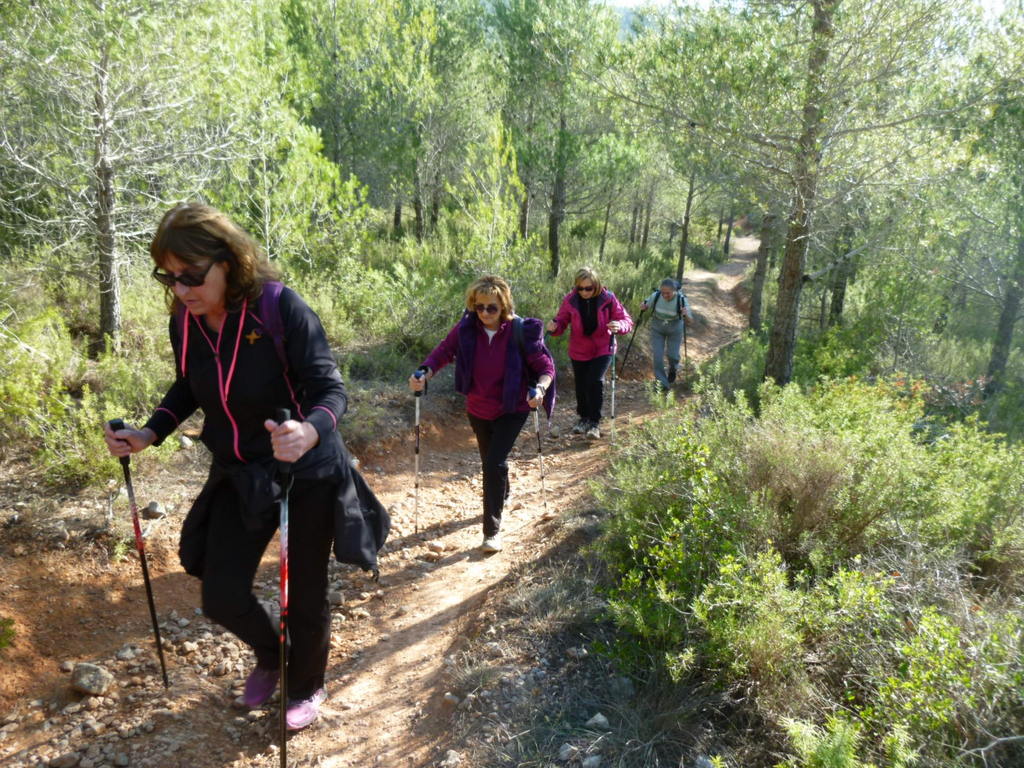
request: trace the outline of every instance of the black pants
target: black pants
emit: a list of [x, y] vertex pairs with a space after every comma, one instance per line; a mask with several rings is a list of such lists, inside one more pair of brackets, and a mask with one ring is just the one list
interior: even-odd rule
[[[334, 483], [320, 480], [295, 480], [289, 496], [288, 557], [289, 594], [288, 609], [288, 698], [306, 699], [324, 684], [330, 637], [330, 612], [327, 596], [327, 568], [333, 537]], [[258, 666], [266, 668], [279, 668], [279, 628], [252, 592], [253, 581], [262, 556], [278, 525], [278, 513], [259, 531], [249, 531], [242, 523], [237, 495], [228, 482], [218, 489], [212, 501], [202, 582], [202, 608], [207, 617], [229, 630], [254, 650]]]
[[600, 422], [603, 398], [603, 381], [613, 355], [604, 355], [585, 361], [571, 360], [574, 374], [577, 405], [577, 412], [581, 419], [596, 423]]
[[481, 419], [471, 414], [467, 414], [476, 437], [481, 458], [483, 479], [483, 531], [485, 538], [499, 534], [504, 503], [509, 494], [508, 468], [507, 458], [518, 437], [529, 414], [529, 412], [505, 414], [493, 420]]

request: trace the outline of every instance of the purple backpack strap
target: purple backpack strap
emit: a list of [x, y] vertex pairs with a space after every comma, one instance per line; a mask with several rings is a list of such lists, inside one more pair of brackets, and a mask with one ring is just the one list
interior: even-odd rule
[[283, 323], [280, 312], [280, 296], [284, 286], [280, 281], [269, 281], [264, 284], [259, 307], [260, 317], [272, 340], [279, 359], [287, 377], [288, 373], [288, 365], [285, 351]]

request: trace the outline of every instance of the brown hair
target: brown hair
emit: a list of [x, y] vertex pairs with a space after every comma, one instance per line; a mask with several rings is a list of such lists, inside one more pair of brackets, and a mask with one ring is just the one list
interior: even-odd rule
[[574, 289], [579, 285], [580, 280], [590, 280], [593, 284], [595, 289], [590, 296], [597, 296], [601, 294], [603, 290], [603, 285], [595, 269], [591, 267], [582, 267], [576, 273], [574, 279]]
[[[280, 278], [278, 269], [270, 263], [257, 242], [225, 214], [210, 206], [200, 203], [182, 203], [173, 207], [163, 216], [150, 245], [150, 255], [156, 265], [165, 268], [168, 257], [173, 257], [189, 265], [202, 266], [210, 262], [227, 262], [225, 307], [236, 308], [245, 299], [253, 300], [259, 297], [266, 282]], [[171, 287], [166, 291], [171, 307], [178, 300]]]
[[466, 309], [475, 313], [475, 297], [477, 293], [497, 297], [501, 306], [500, 319], [504, 321], [510, 320], [514, 315], [514, 304], [509, 284], [499, 276], [486, 275], [476, 280], [467, 287], [465, 298]]

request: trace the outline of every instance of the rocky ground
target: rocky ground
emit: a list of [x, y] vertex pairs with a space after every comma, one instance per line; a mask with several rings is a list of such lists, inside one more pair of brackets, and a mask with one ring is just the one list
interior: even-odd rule
[[[601, 742], [626, 721], [620, 712], [600, 711], [609, 701], [576, 696], [567, 704], [566, 691], [599, 687], [625, 710], [634, 693], [632, 681], [619, 677], [588, 647], [600, 630], [600, 601], [589, 588], [594, 580], [573, 556], [599, 531], [601, 511], [593, 507], [591, 483], [601, 483], [610, 445], [651, 414], [649, 366], [641, 331], [627, 370], [618, 383], [616, 428], [597, 441], [567, 434], [575, 415], [569, 386], [545, 440], [543, 485], [531, 422], [513, 453], [512, 490], [503, 533], [506, 549], [493, 556], [479, 554], [479, 461], [460, 403], [437, 387], [424, 403], [421, 489], [417, 506], [412, 489], [411, 398], [394, 395], [405, 426], [373, 452], [357, 452], [365, 476], [392, 512], [393, 530], [381, 560], [380, 582], [349, 566], [331, 565], [333, 637], [327, 684], [329, 697], [316, 724], [289, 737], [286, 752], [290, 766], [396, 766], [515, 765], [526, 754], [547, 754], [548, 762], [519, 762], [524, 765], [602, 766]], [[176, 532], [206, 469], [202, 448], [194, 444], [179, 451], [172, 472], [137, 461], [135, 485], [140, 504], [157, 503], [146, 522], [147, 549], [170, 685], [163, 685], [123, 495], [118, 487], [69, 498], [52, 498], [28, 467], [7, 463], [0, 479], [0, 617], [13, 618], [13, 643], [0, 652], [0, 766], [183, 768], [279, 766], [278, 698], [251, 712], [239, 706], [240, 687], [253, 662], [250, 652], [198, 613], [198, 584], [177, 568]], [[690, 357], [705, 360], [742, 331], [737, 285], [757, 242], [740, 238], [733, 259], [717, 273], [691, 272], [684, 286], [700, 318], [689, 335]], [[258, 578], [258, 595], [269, 603], [277, 601], [276, 550], [270, 547]], [[534, 721], [545, 710], [578, 727], [571, 734], [532, 726], [529, 734], [509, 732], [510, 724]]]

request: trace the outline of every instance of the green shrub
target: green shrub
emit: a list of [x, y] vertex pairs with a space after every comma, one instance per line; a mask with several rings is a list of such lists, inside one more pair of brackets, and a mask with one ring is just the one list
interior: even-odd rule
[[15, 635], [14, 624], [14, 620], [9, 618], [0, 617], [0, 651], [10, 646], [14, 639]]
[[795, 755], [785, 766], [973, 766], [973, 754], [948, 744], [983, 744], [992, 764], [1011, 765], [1024, 751], [1015, 741], [995, 742], [990, 734], [1017, 733], [1024, 718], [1021, 600], [1024, 593], [1022, 451], [971, 420], [945, 429], [922, 428], [927, 388], [906, 378], [872, 382], [826, 380], [806, 394], [797, 387], [762, 386], [757, 418], [741, 393], [731, 402], [720, 389], [706, 388], [699, 411], [671, 411], [655, 420], [616, 455], [604, 500], [612, 512], [599, 548], [614, 575], [608, 591], [610, 613], [624, 634], [609, 650], [641, 676], [646, 668], [707, 685], [745, 691], [757, 715], [787, 733]]

